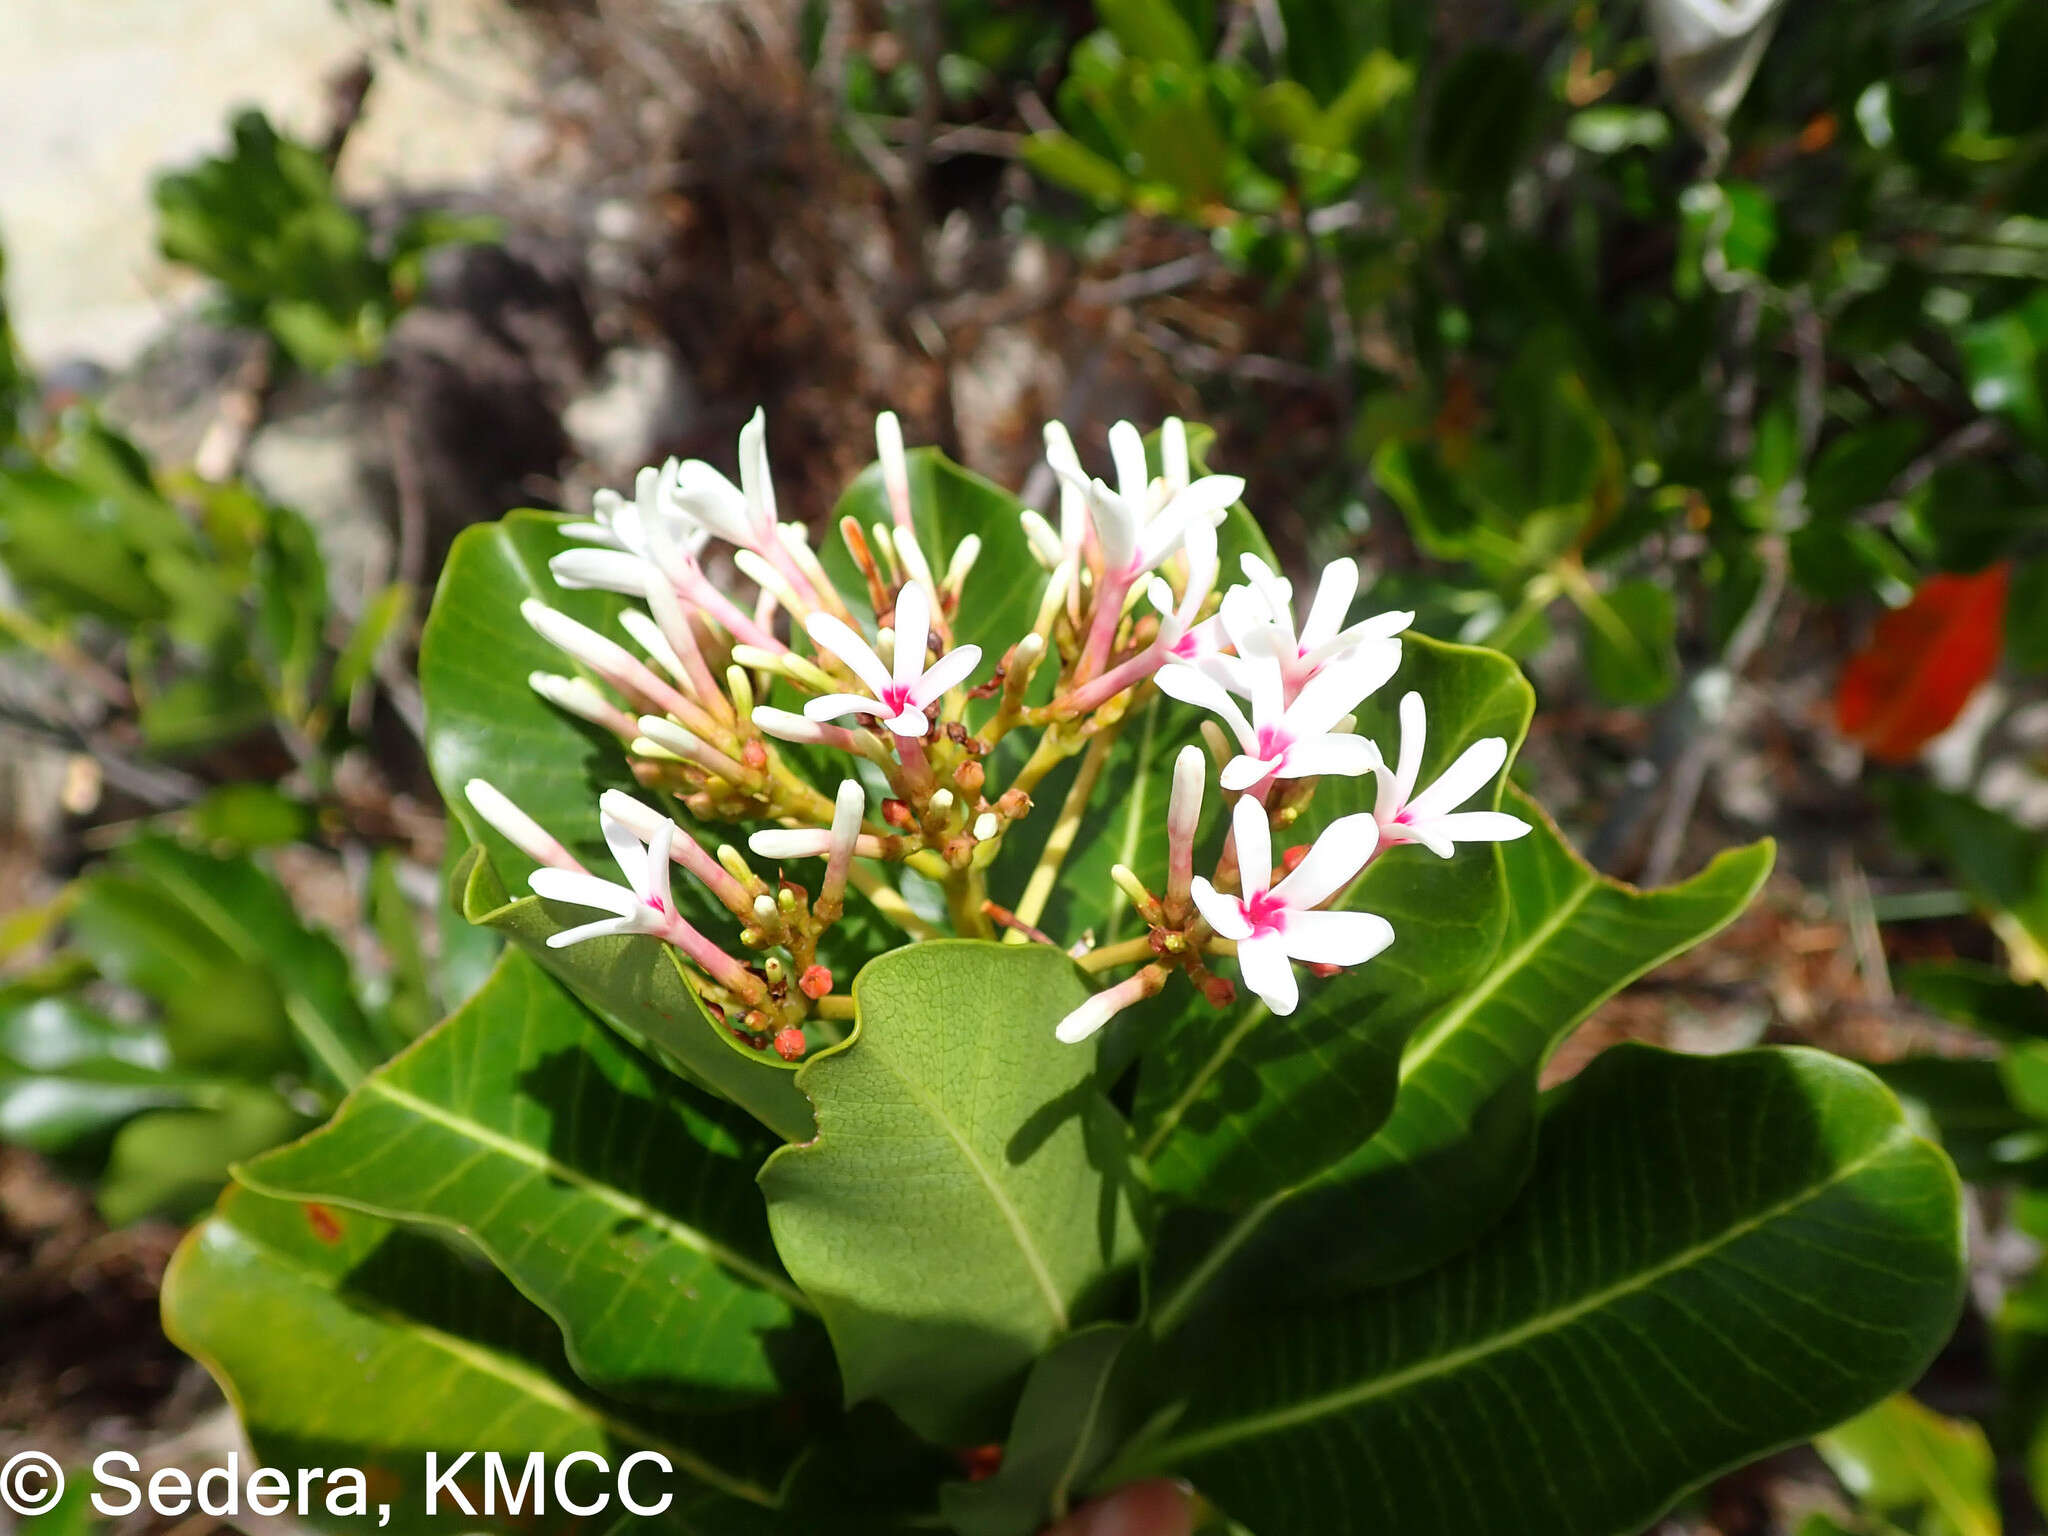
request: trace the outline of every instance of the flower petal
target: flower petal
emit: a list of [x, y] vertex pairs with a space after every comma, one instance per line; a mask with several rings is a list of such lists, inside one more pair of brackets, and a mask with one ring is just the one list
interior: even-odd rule
[[1420, 694], [1411, 690], [1403, 696], [1399, 704], [1401, 739], [1395, 776], [1400, 805], [1405, 805], [1413, 794], [1421, 763], [1426, 737], [1426, 710]]
[[640, 909], [639, 899], [630, 890], [587, 873], [549, 868], [535, 870], [529, 878], [528, 884], [535, 894], [545, 899], [612, 912], [622, 917], [630, 917]]
[[621, 917], [601, 920], [559, 931], [547, 937], [547, 947], [559, 949], [594, 939], [624, 936], [629, 936], [642, 931], [634, 918]]
[[1291, 1014], [1298, 1004], [1298, 987], [1281, 936], [1276, 933], [1239, 941], [1237, 955], [1240, 973], [1247, 987], [1259, 996], [1273, 1014], [1283, 1016]]
[[601, 812], [600, 825], [605, 842], [627, 886], [643, 899], [650, 893], [641, 886], [641, 876], [646, 863], [646, 845], [622, 820]]
[[910, 693], [911, 702], [921, 707], [934, 703], [950, 689], [968, 678], [978, 667], [981, 657], [981, 647], [969, 644], [955, 649], [935, 661], [912, 687]]
[[1115, 423], [1109, 430], [1109, 445], [1117, 476], [1119, 496], [1135, 506], [1144, 504], [1148, 490], [1150, 478], [1142, 439], [1136, 427], [1127, 420]]
[[1219, 776], [1221, 788], [1234, 793], [1242, 793], [1252, 788], [1273, 774], [1278, 760], [1266, 760], [1247, 754], [1234, 757], [1225, 765]]
[[1387, 948], [1395, 936], [1391, 924], [1379, 915], [1360, 912], [1337, 911], [1304, 913], [1290, 916], [1281, 937], [1289, 956], [1304, 963], [1349, 966], [1363, 964]]
[[885, 721], [886, 728], [897, 737], [921, 738], [930, 731], [931, 723], [927, 714], [915, 707], [906, 707], [903, 711]]
[[1310, 611], [1300, 626], [1298, 645], [1302, 651], [1312, 650], [1338, 633], [1357, 593], [1359, 576], [1356, 560], [1346, 557], [1331, 562], [1323, 571]]
[[832, 615], [820, 612], [805, 617], [804, 626], [813, 641], [835, 655], [878, 697], [886, 691], [892, 681], [891, 675], [867, 641], [850, 626]]
[[1271, 888], [1273, 871], [1271, 830], [1265, 805], [1247, 795], [1239, 799], [1233, 809], [1232, 824], [1237, 863], [1240, 871], [1240, 889], [1246, 898], [1265, 893]]
[[1218, 891], [1208, 879], [1199, 875], [1193, 877], [1190, 884], [1190, 894], [1203, 918], [1222, 937], [1233, 940], [1242, 940], [1251, 934], [1251, 926], [1237, 897]]
[[1400, 665], [1401, 650], [1399, 640], [1376, 640], [1333, 657], [1304, 685], [1285, 715], [1288, 730], [1297, 737], [1328, 733], [1340, 719], [1355, 710], [1362, 701], [1383, 686]]
[[1360, 776], [1374, 771], [1381, 761], [1377, 747], [1369, 740], [1354, 735], [1332, 734], [1296, 741], [1290, 745], [1278, 773], [1283, 778], [1319, 777], [1328, 775]]
[[804, 706], [804, 717], [814, 722], [829, 721], [851, 713], [880, 716], [885, 708], [873, 698], [855, 694], [828, 694], [809, 699]]
[[637, 555], [606, 548], [580, 548], [560, 552], [549, 560], [549, 572], [559, 587], [574, 590], [604, 590], [636, 596], [643, 594], [652, 566]]
[[907, 581], [898, 595], [892, 625], [894, 635], [893, 680], [897, 685], [906, 687], [914, 683], [924, 671], [925, 656], [930, 636], [931, 599], [921, 582]]
[[1428, 822], [1429, 830], [1453, 842], [1493, 842], [1514, 840], [1527, 834], [1531, 829], [1530, 824], [1520, 818], [1505, 813], [1486, 811], [1450, 813], [1433, 818]]
[[1229, 725], [1241, 745], [1248, 748], [1256, 745], [1256, 733], [1221, 681], [1204, 670], [1185, 664], [1176, 663], [1163, 667], [1155, 676], [1154, 680], [1162, 692], [1175, 699], [1216, 713]]
[[1285, 901], [1291, 913], [1319, 907], [1352, 880], [1371, 858], [1380, 839], [1375, 818], [1369, 813], [1358, 813], [1337, 819], [1322, 831], [1296, 868], [1281, 881], [1275, 893]]
[[1500, 769], [1506, 761], [1507, 746], [1503, 737], [1488, 737], [1470, 745], [1429, 788], [1411, 798], [1408, 805], [1411, 821], [1431, 820], [1453, 810], [1479, 791]]
[[770, 535], [778, 520], [778, 516], [765, 439], [765, 411], [759, 405], [742, 430], [739, 439], [739, 465], [742, 489], [749, 521], [757, 540]]

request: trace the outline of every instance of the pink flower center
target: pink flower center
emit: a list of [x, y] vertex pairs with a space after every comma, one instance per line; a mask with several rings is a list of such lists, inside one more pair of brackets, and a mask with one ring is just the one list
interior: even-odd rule
[[1262, 761], [1271, 763], [1283, 761], [1292, 743], [1292, 736], [1281, 726], [1261, 726], [1257, 733], [1257, 757]]
[[1270, 891], [1256, 893], [1240, 903], [1244, 917], [1251, 924], [1254, 936], [1280, 932], [1285, 928], [1288, 911], [1287, 903]]
[[657, 896], [645, 897], [645, 904], [651, 909], [665, 916], [668, 914], [668, 908], [663, 899]]
[[899, 715], [911, 706], [911, 689], [909, 685], [893, 683], [882, 690], [879, 697], [887, 712], [891, 716]]

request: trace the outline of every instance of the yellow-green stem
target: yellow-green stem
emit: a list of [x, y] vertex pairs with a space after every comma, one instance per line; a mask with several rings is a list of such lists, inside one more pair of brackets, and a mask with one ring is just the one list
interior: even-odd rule
[[1148, 935], [1100, 948], [1078, 957], [1077, 964], [1083, 969], [1092, 973], [1157, 958]]
[[[1014, 911], [1018, 921], [1025, 926], [1037, 926], [1077, 834], [1093, 791], [1122, 727], [1120, 722], [1097, 735], [1089, 746], [1039, 860]], [[1023, 933], [1013, 930], [1005, 936], [1005, 942], [1020, 943], [1028, 942]], [[1054, 733], [1049, 731], [1045, 740], [1052, 740]]]
[[849, 874], [849, 882], [871, 902], [881, 914], [915, 939], [926, 940], [944, 937], [937, 929], [914, 912], [899, 891], [885, 879], [856, 861]]

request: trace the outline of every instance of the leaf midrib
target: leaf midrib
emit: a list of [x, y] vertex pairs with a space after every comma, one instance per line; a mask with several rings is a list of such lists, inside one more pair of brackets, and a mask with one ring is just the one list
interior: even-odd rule
[[897, 1079], [957, 1147], [1011, 1233], [1028, 1270], [1041, 1295], [1058, 1332], [1065, 1333], [1071, 1325], [1068, 1310], [1054, 1278], [1021, 1213], [985, 1161], [928, 1090], [885, 1051], [872, 1051], [873, 1058]]
[[469, 1368], [492, 1377], [561, 1414], [587, 1422], [618, 1439], [667, 1454], [680, 1469], [708, 1487], [765, 1508], [781, 1508], [783, 1498], [633, 1424], [573, 1395], [553, 1378], [532, 1365], [441, 1330], [390, 1307], [370, 1303], [360, 1296], [342, 1297], [334, 1276], [300, 1261], [286, 1251], [264, 1242], [228, 1220], [221, 1223], [239, 1241], [268, 1254], [271, 1262], [301, 1278], [345, 1308], [415, 1337]]
[[1588, 879], [1577, 891], [1556, 906], [1545, 920], [1534, 928], [1523, 942], [1498, 962], [1471, 990], [1435, 1020], [1422, 1036], [1412, 1039], [1404, 1052], [1398, 1075], [1404, 1082], [1446, 1043], [1479, 1007], [1491, 999], [1553, 939], [1599, 887], [1598, 879]]
[[[359, 1091], [383, 1097], [404, 1110], [436, 1124], [465, 1139], [576, 1188], [631, 1219], [642, 1222], [736, 1276], [773, 1293], [795, 1309], [815, 1316], [816, 1308], [800, 1289], [714, 1238], [637, 1197], [475, 1121], [452, 1113], [375, 1075]], [[378, 1210], [371, 1213], [399, 1220], [422, 1216], [424, 1212]], [[344, 1196], [335, 1203], [351, 1204]]]
[[1160, 1465], [1301, 1426], [1353, 1409], [1419, 1383], [1456, 1373], [1472, 1363], [1563, 1328], [1611, 1304], [1685, 1270], [1814, 1201], [1915, 1138], [1906, 1126], [1895, 1126], [1867, 1152], [1832, 1171], [1828, 1177], [1622, 1281], [1590, 1293], [1567, 1305], [1528, 1319], [1503, 1332], [1385, 1375], [1266, 1413], [1231, 1421], [1162, 1445], [1147, 1460]]

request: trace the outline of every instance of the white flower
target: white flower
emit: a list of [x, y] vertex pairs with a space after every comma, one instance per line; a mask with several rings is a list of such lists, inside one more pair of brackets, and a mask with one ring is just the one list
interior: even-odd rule
[[1383, 843], [1420, 843], [1442, 857], [1450, 857], [1458, 841], [1508, 841], [1530, 832], [1530, 825], [1514, 815], [1490, 811], [1456, 812], [1456, 808], [1483, 787], [1505, 764], [1508, 748], [1503, 737], [1487, 737], [1470, 745], [1427, 790], [1413, 792], [1424, 749], [1426, 721], [1424, 703], [1419, 693], [1409, 692], [1400, 701], [1399, 711], [1402, 733], [1397, 765], [1391, 772], [1383, 762], [1377, 765], [1378, 790], [1374, 814]]
[[1286, 703], [1280, 663], [1269, 656], [1245, 662], [1241, 670], [1251, 693], [1252, 713], [1248, 720], [1221, 680], [1203, 668], [1184, 664], [1166, 665], [1156, 675], [1159, 688], [1173, 698], [1213, 711], [1228, 724], [1244, 751], [1224, 766], [1219, 780], [1225, 790], [1248, 791], [1272, 778], [1362, 774], [1380, 767], [1382, 759], [1373, 742], [1353, 734], [1333, 734], [1338, 723], [1390, 677], [1398, 663], [1398, 648], [1391, 656], [1379, 647], [1367, 647], [1354, 655], [1348, 654], [1318, 673], [1290, 703]]
[[561, 531], [567, 537], [602, 547], [568, 550], [551, 557], [550, 574], [564, 589], [599, 589], [641, 597], [656, 570], [679, 577], [678, 563], [693, 563], [707, 537], [702, 528], [680, 516], [672, 505], [668, 486], [681, 467], [671, 458], [661, 468], [643, 467], [636, 476], [634, 500], [629, 501], [610, 489], [600, 489], [593, 497], [593, 521], [564, 524]]
[[758, 407], [739, 435], [738, 455], [741, 484], [737, 487], [713, 466], [699, 459], [682, 462], [663, 481], [664, 502], [708, 533], [738, 547], [773, 556], [776, 547], [778, 514], [765, 442], [765, 413]]
[[825, 721], [856, 713], [879, 718], [894, 735], [921, 738], [932, 726], [928, 711], [950, 689], [967, 678], [977, 667], [982, 653], [977, 645], [963, 646], [923, 666], [929, 636], [930, 596], [921, 584], [912, 581], [904, 586], [896, 602], [893, 674], [853, 627], [827, 614], [811, 614], [803, 621], [813, 640], [842, 660], [872, 692], [872, 697], [848, 693], [824, 695], [807, 701], [803, 714], [812, 721]]
[[586, 872], [544, 867], [528, 878], [533, 893], [546, 899], [602, 910], [614, 916], [549, 935], [547, 945], [556, 949], [594, 938], [641, 934], [669, 937], [677, 925], [669, 873], [675, 826], [664, 818], [650, 841], [644, 843], [622, 822], [606, 811], [599, 816], [604, 837], [627, 883], [622, 886]]
[[1342, 817], [1323, 830], [1294, 871], [1273, 886], [1270, 827], [1264, 806], [1245, 796], [1234, 806], [1233, 826], [1242, 895], [1224, 894], [1199, 875], [1192, 882], [1193, 900], [1204, 918], [1221, 937], [1235, 941], [1238, 965], [1245, 983], [1275, 1015], [1291, 1015], [1299, 999], [1291, 962], [1343, 966], [1359, 965], [1379, 954], [1395, 937], [1387, 919], [1370, 913], [1314, 910], [1351, 881], [1371, 858], [1377, 842], [1374, 819], [1368, 812]]
[[1325, 663], [1353, 649], [1369, 645], [1391, 646], [1394, 657], [1399, 657], [1398, 635], [1413, 623], [1413, 612], [1388, 611], [1345, 628], [1344, 619], [1358, 591], [1359, 574], [1356, 562], [1347, 556], [1325, 566], [1307, 617], [1296, 631], [1292, 586], [1254, 555], [1244, 554], [1240, 562], [1248, 583], [1226, 592], [1221, 615], [1224, 629], [1241, 657], [1270, 655], [1278, 659], [1290, 694], [1303, 686]]
[[1202, 518], [1188, 524], [1183, 537], [1187, 568], [1184, 592], [1176, 604], [1171, 587], [1163, 578], [1153, 576], [1146, 589], [1152, 605], [1171, 621], [1171, 630], [1177, 632], [1168, 649], [1177, 660], [1192, 661], [1217, 652], [1224, 638], [1218, 617], [1198, 624], [1197, 617], [1213, 592], [1221, 568], [1216, 528]]
[[1105, 583], [1120, 592], [1165, 560], [1181, 543], [1187, 528], [1198, 520], [1213, 528], [1243, 493], [1245, 481], [1237, 476], [1209, 475], [1176, 488], [1162, 478], [1157, 495], [1147, 470], [1142, 438], [1130, 422], [1118, 422], [1109, 433], [1119, 484], [1115, 491], [1098, 479], [1086, 479], [1067, 442], [1058, 450], [1048, 452], [1048, 460], [1064, 486], [1082, 497], [1103, 556]]

